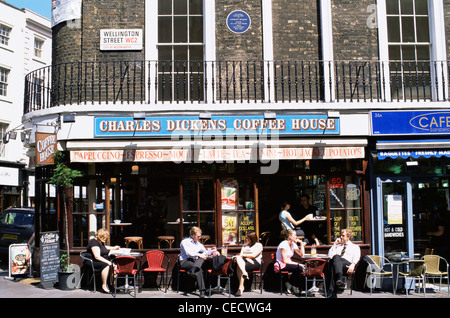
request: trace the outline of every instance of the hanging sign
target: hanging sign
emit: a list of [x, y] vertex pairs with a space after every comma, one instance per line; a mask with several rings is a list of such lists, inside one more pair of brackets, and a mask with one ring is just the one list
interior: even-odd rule
[[230, 13], [227, 18], [227, 27], [233, 32], [239, 34], [245, 33], [250, 27], [251, 25], [251, 21], [250, 17], [246, 12], [238, 10], [237, 10]]
[[36, 132], [36, 165], [50, 165], [54, 164], [54, 154], [57, 148], [57, 135], [49, 133], [40, 133]]

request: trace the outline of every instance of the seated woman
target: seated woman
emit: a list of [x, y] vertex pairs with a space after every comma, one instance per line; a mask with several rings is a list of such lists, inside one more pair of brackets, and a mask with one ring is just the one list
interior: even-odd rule
[[[295, 293], [299, 294], [300, 279], [300, 275], [304, 269], [304, 265], [294, 261], [291, 259], [296, 252], [299, 256], [303, 256], [305, 252], [304, 247], [307, 244], [298, 239], [295, 230], [292, 229], [282, 230], [282, 235], [285, 240], [280, 243], [277, 249], [276, 256], [276, 263], [274, 264], [274, 268], [275, 272], [286, 271], [292, 272], [288, 282], [286, 282], [287, 293], [289, 294], [293, 291]], [[300, 248], [296, 245], [300, 243]]]
[[236, 261], [237, 267], [237, 271], [236, 271], [239, 282], [239, 286], [238, 290], [235, 295], [237, 296], [241, 296], [244, 290], [244, 280], [248, 278], [248, 273], [260, 269], [262, 258], [262, 253], [263, 247], [261, 243], [257, 242], [257, 237], [255, 232], [251, 232], [246, 235], [245, 239], [245, 243], [241, 250], [239, 254], [234, 257]]
[[111, 247], [109, 246], [105, 246], [105, 242], [109, 237], [109, 233], [106, 229], [102, 228], [96, 232], [96, 237], [90, 240], [87, 246], [87, 251], [92, 255], [93, 265], [95, 270], [101, 271], [102, 285], [102, 289], [105, 293], [109, 293], [110, 291], [108, 287], [107, 281], [111, 266], [112, 266], [115, 273], [116, 267], [109, 258], [109, 254], [111, 250], [117, 250], [121, 248], [118, 246]]

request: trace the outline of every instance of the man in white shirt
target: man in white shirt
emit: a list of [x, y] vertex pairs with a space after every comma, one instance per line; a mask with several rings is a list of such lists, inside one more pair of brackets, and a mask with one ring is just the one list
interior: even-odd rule
[[181, 269], [185, 269], [189, 275], [196, 277], [197, 283], [201, 298], [205, 297], [205, 285], [203, 275], [202, 267], [203, 263], [206, 258], [206, 250], [204, 246], [199, 242], [202, 232], [200, 228], [196, 227], [192, 227], [190, 230], [190, 237], [185, 239], [181, 242], [180, 249], [180, 265]]
[[341, 232], [341, 237], [337, 239], [333, 244], [328, 253], [328, 256], [331, 260], [331, 275], [329, 291], [330, 295], [336, 296], [335, 286], [340, 287], [344, 284], [343, 281], [343, 274], [353, 274], [355, 271], [355, 265], [359, 262], [361, 255], [360, 247], [352, 242], [351, 241], [352, 235], [352, 231], [349, 229], [343, 229]]

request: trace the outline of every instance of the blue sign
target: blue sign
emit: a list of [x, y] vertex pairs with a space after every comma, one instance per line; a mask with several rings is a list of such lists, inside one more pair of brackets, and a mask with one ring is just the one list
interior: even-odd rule
[[400, 157], [404, 159], [412, 158], [416, 159], [422, 157], [426, 158], [437, 157], [450, 157], [450, 151], [442, 150], [429, 150], [415, 151], [411, 151], [405, 150], [407, 151], [379, 151], [377, 155], [378, 155], [378, 159], [381, 160], [388, 158], [392, 158], [394, 159]]
[[234, 136], [238, 135], [245, 136], [272, 135], [335, 135], [340, 133], [340, 122], [339, 118], [329, 118], [325, 115], [303, 115], [277, 115], [275, 119], [264, 119], [264, 115], [217, 116], [213, 116], [207, 120], [201, 119], [197, 116], [151, 117], [147, 117], [142, 120], [134, 120], [133, 117], [94, 117], [94, 137], [167, 137], [183, 135], [194, 136], [225, 136], [229, 135]]
[[230, 13], [227, 18], [227, 25], [228, 27], [232, 32], [240, 34], [245, 32], [250, 28], [251, 22], [250, 16], [246, 13], [247, 12], [237, 10]]
[[374, 111], [372, 114], [372, 135], [429, 135], [450, 134], [450, 111]]

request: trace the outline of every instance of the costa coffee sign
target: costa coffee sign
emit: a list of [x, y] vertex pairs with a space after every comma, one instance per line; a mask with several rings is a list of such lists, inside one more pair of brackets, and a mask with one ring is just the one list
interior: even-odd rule
[[49, 165], [54, 164], [54, 158], [53, 154], [54, 154], [57, 148], [57, 138], [56, 134], [44, 133], [36, 133], [36, 165]]

